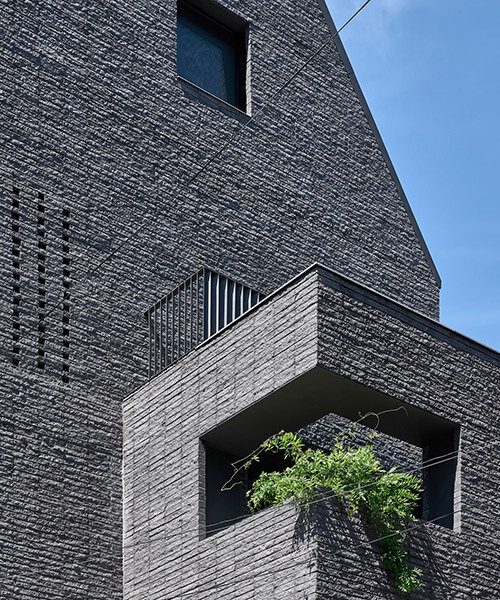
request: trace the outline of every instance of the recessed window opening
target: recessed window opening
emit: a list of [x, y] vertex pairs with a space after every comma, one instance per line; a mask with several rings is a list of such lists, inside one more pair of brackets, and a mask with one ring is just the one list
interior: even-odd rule
[[[258, 462], [252, 465], [248, 471], [242, 470], [231, 483], [232, 489], [225, 491], [221, 490], [234, 474], [233, 463], [240, 461], [245, 457], [227, 450], [223, 450], [204, 443], [205, 461], [205, 514], [201, 516], [205, 523], [205, 534], [210, 535], [238, 522], [249, 513], [247, 505], [247, 492], [262, 472], [283, 471], [289, 464], [283, 455], [262, 454]], [[451, 529], [458, 529], [458, 499], [456, 494], [458, 431], [437, 440], [422, 449], [415, 447], [413, 454], [421, 457], [420, 465], [417, 461], [408, 469], [397, 463], [397, 440], [392, 439], [392, 446], [387, 446], [387, 450], [395, 451], [396, 457], [388, 455], [378, 457], [386, 468], [397, 467], [402, 471], [422, 477], [423, 492], [415, 512], [415, 517]], [[315, 444], [306, 444], [314, 448]]]
[[177, 37], [177, 74], [202, 89], [241, 110], [246, 111], [246, 22], [212, 2], [199, 2], [195, 5], [185, 1], [178, 1]]
[[[282, 457], [262, 454], [257, 462], [240, 479], [241, 483], [229, 493], [221, 491], [221, 487], [233, 475], [232, 463], [254, 453], [263, 441], [278, 431], [296, 431], [307, 445], [328, 450], [338, 431], [359, 419], [359, 414], [367, 414], [373, 407], [377, 413], [387, 412], [377, 425], [377, 436], [373, 442], [368, 441], [375, 425], [367, 422], [360, 432], [361, 437], [353, 442], [354, 446], [370, 443], [382, 465], [387, 469], [395, 467], [401, 471], [421, 476], [423, 487], [420, 503], [415, 512], [416, 517], [456, 531], [460, 529], [460, 428], [458, 424], [375, 391], [320, 369], [316, 369], [264, 398], [205, 434], [201, 438], [205, 452], [201, 475], [205, 485], [205, 495], [201, 497], [200, 523], [207, 536], [235, 523], [247, 513], [246, 493], [262, 471], [281, 471], [287, 466]], [[329, 435], [325, 435], [325, 427], [319, 421], [328, 415], [334, 425]], [[334, 380], [338, 391], [334, 394]], [[318, 436], [310, 435], [316, 429]]]
[[[246, 470], [242, 470], [235, 479], [231, 479], [234, 473], [233, 463], [240, 461], [243, 457], [211, 446], [207, 444], [203, 444], [205, 455], [205, 478], [206, 484], [205, 521], [206, 535], [211, 535], [239, 521], [249, 514], [247, 503], [247, 491], [251, 488], [253, 483], [263, 471], [281, 471], [291, 464], [282, 453], [261, 455], [259, 461]], [[227, 492], [221, 489], [230, 481]]]

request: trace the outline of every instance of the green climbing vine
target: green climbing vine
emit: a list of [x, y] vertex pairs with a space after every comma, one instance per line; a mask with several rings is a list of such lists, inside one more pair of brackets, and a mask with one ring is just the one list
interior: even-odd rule
[[395, 583], [401, 592], [407, 593], [422, 587], [420, 569], [409, 567], [407, 553], [402, 545], [405, 538], [404, 523], [409, 520], [415, 520], [414, 513], [423, 485], [418, 477], [398, 472], [395, 468], [385, 469], [375, 457], [371, 441], [377, 434], [373, 433], [368, 444], [356, 448], [349, 445], [348, 440], [354, 436], [350, 429], [336, 438], [333, 448], [330, 452], [308, 448], [296, 434], [283, 432], [269, 438], [251, 455], [245, 459], [243, 465], [235, 469], [235, 473], [252, 465], [263, 452], [283, 452], [291, 465], [280, 472], [262, 472], [247, 493], [249, 510], [253, 512], [282, 503], [289, 499], [302, 503], [312, 502], [319, 487], [328, 488], [333, 496], [339, 499], [347, 509], [349, 515], [360, 515], [368, 526], [376, 531], [385, 551], [382, 558], [383, 565], [393, 573]]

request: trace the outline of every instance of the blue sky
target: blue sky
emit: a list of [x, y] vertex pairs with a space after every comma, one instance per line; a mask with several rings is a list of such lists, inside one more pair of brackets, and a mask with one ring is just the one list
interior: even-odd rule
[[[443, 282], [441, 293], [441, 322], [495, 349], [500, 349], [500, 94], [500, 2], [496, 0], [373, 0], [343, 32], [341, 36], [357, 76]], [[362, 4], [362, 0], [327, 0], [334, 21], [339, 28]]]

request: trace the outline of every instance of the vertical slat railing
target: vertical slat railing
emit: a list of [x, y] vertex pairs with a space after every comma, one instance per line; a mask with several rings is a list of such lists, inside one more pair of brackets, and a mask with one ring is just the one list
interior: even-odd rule
[[153, 377], [188, 353], [202, 342], [215, 334], [263, 299], [260, 293], [229, 278], [213, 271], [204, 268], [194, 274], [150, 308], [146, 313], [149, 333], [149, 377]]

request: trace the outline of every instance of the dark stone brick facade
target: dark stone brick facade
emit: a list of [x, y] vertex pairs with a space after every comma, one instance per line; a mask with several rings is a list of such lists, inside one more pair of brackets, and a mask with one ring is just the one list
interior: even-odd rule
[[[177, 195], [179, 188], [249, 117], [179, 81], [176, 75], [176, 2], [137, 1], [2, 1], [0, 68], [1, 72], [0, 184], [2, 201], [0, 312], [2, 383], [0, 410], [2, 456], [1, 527], [0, 598], [113, 599], [122, 597], [121, 467], [122, 449], [121, 401], [125, 394], [145, 382], [147, 370], [147, 333], [142, 313], [150, 304], [202, 265], [220, 270], [267, 294], [317, 260], [429, 316], [438, 316], [439, 282], [376, 133], [337, 44], [332, 42], [291, 86], [285, 90], [197, 180]], [[318, 1], [226, 0], [221, 3], [249, 21], [251, 109], [254, 114], [285, 79], [331, 34]]]
[[[500, 381], [500, 362], [498, 354], [396, 303], [322, 268], [311, 270], [204, 345], [124, 399], [125, 597], [129, 600], [188, 597], [219, 598], [333, 598], [341, 600], [394, 599], [402, 597], [380, 564], [381, 547], [370, 542], [375, 536], [364, 528], [360, 519], [349, 518], [336, 501], [319, 502], [304, 512], [287, 503], [237, 522], [222, 522], [214, 535], [204, 535], [205, 476], [199, 438], [222, 444], [227, 437], [212, 433], [223, 427], [234, 427], [238, 440], [249, 436], [237, 417], [246, 413], [248, 426], [255, 421], [249, 411], [259, 411], [275, 424], [274, 432], [293, 421], [292, 409], [310, 415], [308, 406], [317, 402], [321, 393], [333, 408], [346, 380], [352, 388], [347, 401], [354, 404], [359, 390], [376, 391], [405, 406], [457, 423], [460, 428], [460, 455], [453, 495], [453, 528], [443, 527], [438, 521], [410, 523], [407, 544], [411, 564], [423, 570], [425, 589], [412, 593], [412, 599], [498, 598], [499, 472], [494, 456], [499, 444], [498, 388]], [[417, 425], [410, 415], [399, 415], [396, 425], [404, 439]], [[272, 407], [282, 389], [287, 389], [284, 403], [289, 408], [276, 417]], [[392, 455], [406, 456], [409, 446], [392, 438]], [[309, 390], [322, 373], [335, 374], [327, 386]], [[332, 428], [328, 420], [322, 420], [320, 439]], [[268, 423], [261, 420], [263, 433]]]

